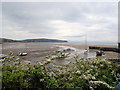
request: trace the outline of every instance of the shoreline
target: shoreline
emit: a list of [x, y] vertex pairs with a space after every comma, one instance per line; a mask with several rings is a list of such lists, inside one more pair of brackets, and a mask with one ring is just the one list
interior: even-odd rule
[[[39, 57], [48, 55], [53, 52], [59, 49], [59, 46], [65, 46], [72, 47], [78, 49], [83, 50], [85, 49], [85, 45], [83, 44], [76, 44], [62, 43], [48, 43], [50, 44], [46, 43], [38, 43], [40, 42], [36, 43], [27, 43], [27, 49], [26, 49], [24, 44], [23, 42], [21, 43], [22, 42], [19, 42], [15, 43], [11, 43], [13, 44], [9, 43], [5, 43], [5, 47], [3, 48], [6, 48], [7, 45], [7, 49], [3, 49], [2, 50], [3, 54], [9, 55], [10, 51], [12, 51], [16, 57], [17, 55], [18, 57], [18, 53], [21, 52], [26, 51], [28, 52], [28, 56], [22, 57], [21, 58], [29, 59], [34, 58], [39, 58]], [[105, 51], [107, 59], [108, 58], [117, 58], [120, 54], [116, 53], [117, 52]], [[98, 50], [96, 49], [91, 49], [88, 51], [92, 52], [96, 52]], [[112, 47], [109, 45], [107, 45], [107, 47]], [[98, 46], [103, 46], [104, 48], [104, 45], [100, 45]], [[21, 46], [19, 48], [19, 45], [23, 45]], [[58, 46], [58, 47], [56, 46], [57, 44]], [[89, 48], [89, 46], [86, 47]], [[117, 46], [112, 46], [115, 47]], [[4, 44], [2, 45], [4, 46]]]
[[[106, 55], [107, 58], [118, 58], [120, 55], [120, 53], [118, 53], [111, 51], [104, 51]], [[79, 49], [85, 49], [85, 45], [84, 44], [78, 45], [79, 44], [75, 45], [77, 44], [59, 44], [57, 45], [63, 46], [67, 46]], [[114, 48], [118, 46], [112, 45], [113, 46], [109, 45], [98, 45], [96, 46], [103, 47]], [[89, 49], [90, 52], [94, 52], [98, 51], [98, 49]], [[89, 48], [89, 46], [86, 47]], [[90, 46], [91, 46], [91, 45], [90, 44]], [[95, 45], [94, 44], [94, 46], [95, 46]]]

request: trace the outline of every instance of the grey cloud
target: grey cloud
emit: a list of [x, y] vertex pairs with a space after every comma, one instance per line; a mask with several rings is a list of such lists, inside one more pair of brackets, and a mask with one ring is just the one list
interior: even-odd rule
[[[112, 18], [116, 18], [117, 14], [117, 9], [116, 3], [84, 3], [86, 2], [80, 3], [69, 3], [61, 2], [55, 3], [51, 2], [43, 3], [44, 2], [37, 3], [31, 2], [33, 3], [27, 2], [29, 3], [25, 2], [19, 3], [21, 2], [15, 3], [16, 2], [10, 3], [5, 2], [4, 4], [3, 2], [3, 8], [2, 6], [3, 12], [2, 11], [3, 17], [3, 24], [4, 26], [9, 25], [10, 27], [11, 23], [15, 23], [19, 26], [23, 28], [17, 30], [21, 31], [22, 29], [22, 31], [25, 30], [31, 33], [43, 35], [56, 35], [56, 30], [58, 30], [58, 28], [56, 28], [48, 21], [57, 20], [61, 20], [72, 23], [80, 23], [88, 28], [95, 24], [101, 24], [99, 25], [107, 24], [109, 24], [103, 28], [105, 28], [111, 31], [108, 32], [114, 32], [115, 34], [117, 33], [112, 30], [116, 30], [116, 23], [113, 23], [106, 19], [108, 17]], [[99, 19], [91, 19], [87, 17], [91, 15], [94, 16], [94, 15]], [[96, 30], [96, 32], [100, 32], [103, 30]], [[7, 22], [5, 21], [9, 21], [9, 23]], [[95, 30], [94, 31], [95, 33]], [[67, 39], [67, 36], [66, 37]]]

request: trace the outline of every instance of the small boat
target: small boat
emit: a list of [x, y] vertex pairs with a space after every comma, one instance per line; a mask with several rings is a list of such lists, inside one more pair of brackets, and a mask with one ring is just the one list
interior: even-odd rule
[[65, 49], [62, 51], [64, 52], [75, 51], [73, 49], [69, 48]]
[[84, 54], [88, 54], [89, 52], [86, 48], [84, 51]]
[[27, 52], [27, 43], [25, 41], [25, 51], [20, 52], [19, 55], [20, 56], [26, 56], [27, 55], [26, 50]]
[[89, 52], [88, 46], [87, 43], [88, 45], [87, 40], [87, 33], [85, 36], [85, 47], [84, 54], [88, 54]]
[[19, 56], [26, 56], [28, 54], [24, 52], [21, 53], [19, 53]]
[[4, 54], [0, 54], [0, 59], [3, 59], [7, 57], [8, 56]]
[[100, 50], [96, 52], [96, 56], [102, 56], [106, 54], [101, 50]]

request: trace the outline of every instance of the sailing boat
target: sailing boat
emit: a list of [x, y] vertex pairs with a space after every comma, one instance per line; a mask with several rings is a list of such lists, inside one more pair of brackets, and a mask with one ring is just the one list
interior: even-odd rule
[[84, 55], [84, 59], [87, 60], [88, 58], [88, 54], [89, 52], [87, 46], [87, 33], [85, 36], [85, 46]]
[[[20, 51], [19, 56], [26, 56], [27, 54], [27, 52], [23, 52], [21, 52]], [[27, 51], [27, 43], [25, 41], [25, 45], [26, 51]]]
[[88, 54], [89, 51], [87, 47], [87, 33], [85, 36], [85, 47], [84, 54]]

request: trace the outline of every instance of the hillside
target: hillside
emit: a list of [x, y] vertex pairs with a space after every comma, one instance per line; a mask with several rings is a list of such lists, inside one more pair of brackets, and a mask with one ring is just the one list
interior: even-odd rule
[[27, 39], [22, 41], [29, 42], [68, 42], [66, 40], [62, 40], [52, 39]]
[[15, 40], [3, 38], [0, 38], [0, 42], [69, 42], [65, 40], [50, 39], [43, 39], [45, 38], [39, 39], [31, 39], [19, 40]]
[[8, 39], [4, 38], [0, 38], [0, 42], [19, 42], [16, 40]]

